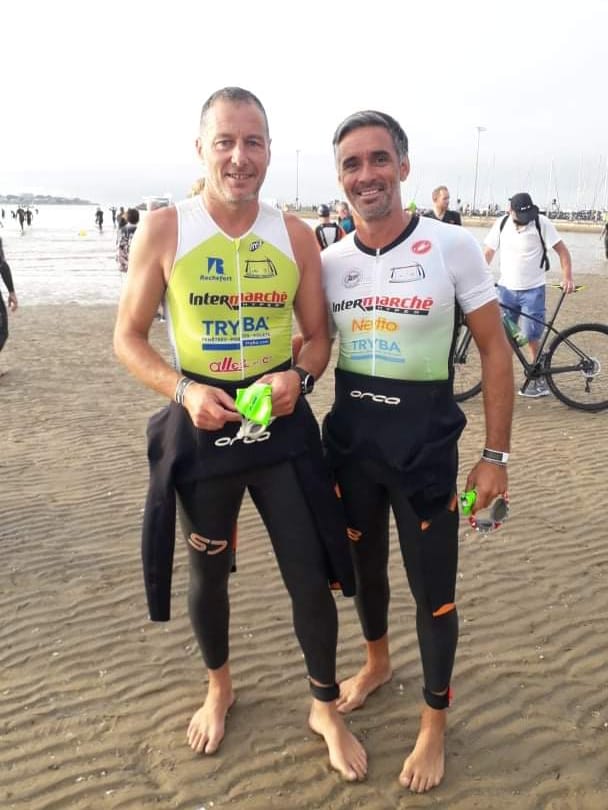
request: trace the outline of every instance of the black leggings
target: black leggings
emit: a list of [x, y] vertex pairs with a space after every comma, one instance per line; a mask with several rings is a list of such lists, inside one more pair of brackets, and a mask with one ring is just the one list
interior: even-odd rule
[[232, 560], [230, 545], [244, 493], [248, 489], [269, 533], [283, 579], [291, 598], [294, 628], [304, 655], [309, 676], [323, 685], [335, 685], [337, 633], [337, 610], [328, 583], [324, 552], [310, 511], [291, 463], [282, 463], [234, 475], [179, 486], [180, 520], [188, 546], [190, 565], [189, 607], [191, 622], [207, 668], [218, 669], [228, 660], [229, 648], [228, 638], [229, 614], [228, 582]]
[[418, 518], [403, 490], [398, 474], [371, 459], [338, 469], [336, 475], [346, 511], [357, 586], [356, 604], [365, 638], [369, 641], [380, 640], [388, 631], [389, 584], [387, 567], [389, 554], [389, 510], [391, 506], [395, 517], [403, 560], [412, 594], [416, 603], [416, 622], [426, 690], [438, 693], [448, 689], [452, 672], [458, 636], [458, 619], [455, 604], [455, 585], [458, 556], [458, 511], [446, 507], [426, 525]]

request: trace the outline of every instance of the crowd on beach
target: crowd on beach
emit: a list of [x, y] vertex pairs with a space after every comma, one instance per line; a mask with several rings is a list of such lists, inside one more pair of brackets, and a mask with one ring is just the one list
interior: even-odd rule
[[[31, 227], [34, 215], [39, 213], [37, 208], [32, 209], [30, 206], [24, 206], [20, 205], [15, 209], [11, 209], [10, 214], [13, 219], [17, 220], [20, 229], [23, 234], [26, 226]], [[6, 217], [6, 210], [3, 206], [0, 210], [0, 228], [4, 228], [4, 221]]]

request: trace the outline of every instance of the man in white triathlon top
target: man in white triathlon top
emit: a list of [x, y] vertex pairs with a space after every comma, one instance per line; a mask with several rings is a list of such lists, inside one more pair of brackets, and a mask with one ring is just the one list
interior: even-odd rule
[[367, 660], [359, 673], [343, 682], [338, 707], [343, 713], [362, 706], [368, 695], [392, 677], [388, 638], [389, 583], [387, 573], [389, 508], [394, 512], [407, 577], [417, 606], [417, 631], [424, 673], [424, 701], [418, 738], [399, 775], [401, 785], [421, 793], [440, 783], [444, 772], [444, 739], [458, 629], [455, 595], [458, 517], [456, 489], [458, 438], [466, 421], [452, 394], [451, 358], [461, 308], [481, 353], [487, 439], [480, 459], [467, 476], [466, 487], [477, 491], [476, 509], [482, 509], [507, 488], [506, 462], [508, 457], [513, 401], [512, 357], [502, 326], [493, 284], [479, 246], [466, 229], [449, 227], [403, 210], [399, 185], [409, 174], [408, 141], [400, 125], [387, 114], [368, 110], [349, 116], [336, 130], [333, 142], [339, 181], [357, 217], [357, 230], [322, 252], [324, 284], [334, 325], [340, 339], [335, 402], [323, 425], [324, 443], [345, 505], [357, 584], [356, 601], [366, 643]]

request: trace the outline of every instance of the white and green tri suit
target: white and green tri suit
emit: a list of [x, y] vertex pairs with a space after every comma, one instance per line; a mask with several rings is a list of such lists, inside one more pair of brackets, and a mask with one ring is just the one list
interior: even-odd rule
[[451, 488], [455, 479], [455, 465], [447, 463], [437, 478], [437, 467], [445, 463], [442, 452], [450, 453], [466, 422], [452, 395], [451, 361], [460, 308], [466, 315], [496, 298], [492, 277], [475, 238], [463, 228], [455, 228], [434, 220], [414, 216], [403, 233], [392, 243], [380, 249], [367, 248], [354, 232], [322, 252], [323, 280], [331, 316], [340, 341], [336, 375], [336, 402], [325, 423], [325, 435], [335, 466], [357, 457], [375, 457], [402, 473], [406, 487]]
[[250, 232], [236, 239], [223, 233], [212, 219], [199, 196], [177, 203], [178, 239], [176, 254], [165, 297], [169, 335], [178, 369], [206, 378], [227, 381], [235, 381], [262, 374], [290, 361], [293, 302], [299, 282], [299, 273], [282, 213], [262, 203]]
[[452, 394], [451, 359], [458, 325], [459, 307], [466, 315], [496, 298], [492, 279], [477, 242], [466, 230], [430, 219], [414, 217], [395, 242], [377, 251], [366, 246], [353, 234], [322, 252], [324, 281], [329, 307], [340, 341], [335, 402], [323, 425], [324, 444], [339, 487], [347, 519], [357, 585], [357, 608], [366, 640], [371, 643], [384, 637], [388, 630], [389, 583], [387, 565], [389, 554], [389, 515], [394, 514], [404, 566], [416, 606], [416, 625], [424, 677], [423, 693], [426, 704], [439, 711], [448, 707], [450, 700], [449, 688], [458, 638], [458, 620], [455, 598], [458, 555], [458, 513], [453, 504], [458, 466], [457, 441], [466, 421]]
[[465, 314], [496, 298], [491, 277], [478, 245], [465, 229], [447, 229], [444, 224], [423, 218], [416, 220], [393, 244], [378, 250], [367, 248], [352, 234], [322, 254], [324, 284], [333, 321], [340, 337], [339, 368], [360, 374], [421, 382], [447, 380], [450, 374], [450, 351], [454, 335], [457, 303]]

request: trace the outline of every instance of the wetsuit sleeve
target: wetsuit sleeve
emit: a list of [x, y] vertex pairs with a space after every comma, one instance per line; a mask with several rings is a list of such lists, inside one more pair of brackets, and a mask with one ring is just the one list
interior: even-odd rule
[[9, 293], [14, 293], [14, 286], [11, 272], [10, 267], [2, 255], [0, 258], [0, 274], [7, 288]]

